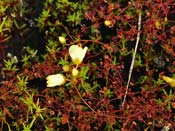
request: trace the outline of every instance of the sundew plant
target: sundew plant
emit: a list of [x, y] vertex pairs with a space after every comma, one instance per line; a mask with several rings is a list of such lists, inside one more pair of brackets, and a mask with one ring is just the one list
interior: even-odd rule
[[40, 0], [36, 1], [20, 0], [8, 0], [0, 2], [0, 66], [1, 70], [0, 75], [0, 130], [5, 131], [158, 131], [174, 131], [175, 127], [175, 117], [173, 112], [175, 111], [175, 20], [175, 7], [174, 0], [150, 0], [146, 1], [134, 0], [82, 0], [78, 1], [68, 0], [48, 0], [44, 1]]

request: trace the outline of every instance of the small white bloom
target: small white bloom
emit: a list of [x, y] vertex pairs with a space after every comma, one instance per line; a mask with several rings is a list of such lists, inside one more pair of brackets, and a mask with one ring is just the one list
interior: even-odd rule
[[71, 57], [74, 64], [79, 65], [83, 60], [88, 49], [88, 47], [86, 47], [83, 49], [81, 49], [83, 48], [77, 45], [72, 45], [71, 47], [70, 45], [69, 52], [69, 53]]
[[53, 74], [55, 75], [50, 75], [46, 77], [47, 83], [47, 87], [51, 87], [58, 86], [64, 84], [66, 80], [64, 75], [62, 74]]
[[66, 42], [66, 41], [65, 37], [60, 36], [58, 37], [61, 44], [65, 44]]
[[79, 72], [76, 68], [73, 68], [72, 71], [72, 76], [77, 76]]

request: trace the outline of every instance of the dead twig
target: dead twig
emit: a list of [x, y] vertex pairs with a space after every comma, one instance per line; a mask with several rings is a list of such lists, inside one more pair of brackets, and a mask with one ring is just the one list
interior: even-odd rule
[[128, 91], [129, 86], [132, 74], [134, 64], [136, 55], [139, 42], [140, 38], [141, 23], [141, 11], [139, 12], [138, 25], [138, 31], [137, 36], [136, 43], [133, 56], [132, 59], [132, 61], [130, 67], [128, 79], [125, 93], [124, 98], [122, 104], [122, 108], [124, 106], [126, 99], [126, 98]]

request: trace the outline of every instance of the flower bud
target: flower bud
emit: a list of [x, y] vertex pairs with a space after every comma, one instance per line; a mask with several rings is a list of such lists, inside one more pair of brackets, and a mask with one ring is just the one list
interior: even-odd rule
[[59, 36], [59, 41], [61, 44], [65, 44], [66, 42], [66, 41], [65, 37]]
[[72, 71], [72, 76], [77, 76], [79, 72], [76, 68], [73, 68]]
[[70, 70], [70, 66], [69, 65], [65, 65], [62, 67], [65, 72], [68, 72]]
[[111, 21], [107, 20], [104, 21], [105, 26], [109, 26], [108, 27], [111, 25]]

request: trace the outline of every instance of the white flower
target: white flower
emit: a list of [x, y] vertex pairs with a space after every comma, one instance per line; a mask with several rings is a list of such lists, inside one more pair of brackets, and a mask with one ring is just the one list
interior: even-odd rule
[[53, 74], [55, 75], [50, 75], [46, 77], [47, 83], [47, 87], [51, 87], [58, 86], [64, 84], [66, 80], [64, 75], [62, 74]]
[[79, 72], [76, 68], [73, 68], [72, 71], [72, 76], [77, 76]]
[[69, 52], [69, 53], [71, 57], [74, 64], [79, 65], [83, 60], [88, 49], [88, 47], [86, 47], [83, 49], [81, 49], [83, 48], [77, 45], [72, 45], [71, 47], [70, 45]]

